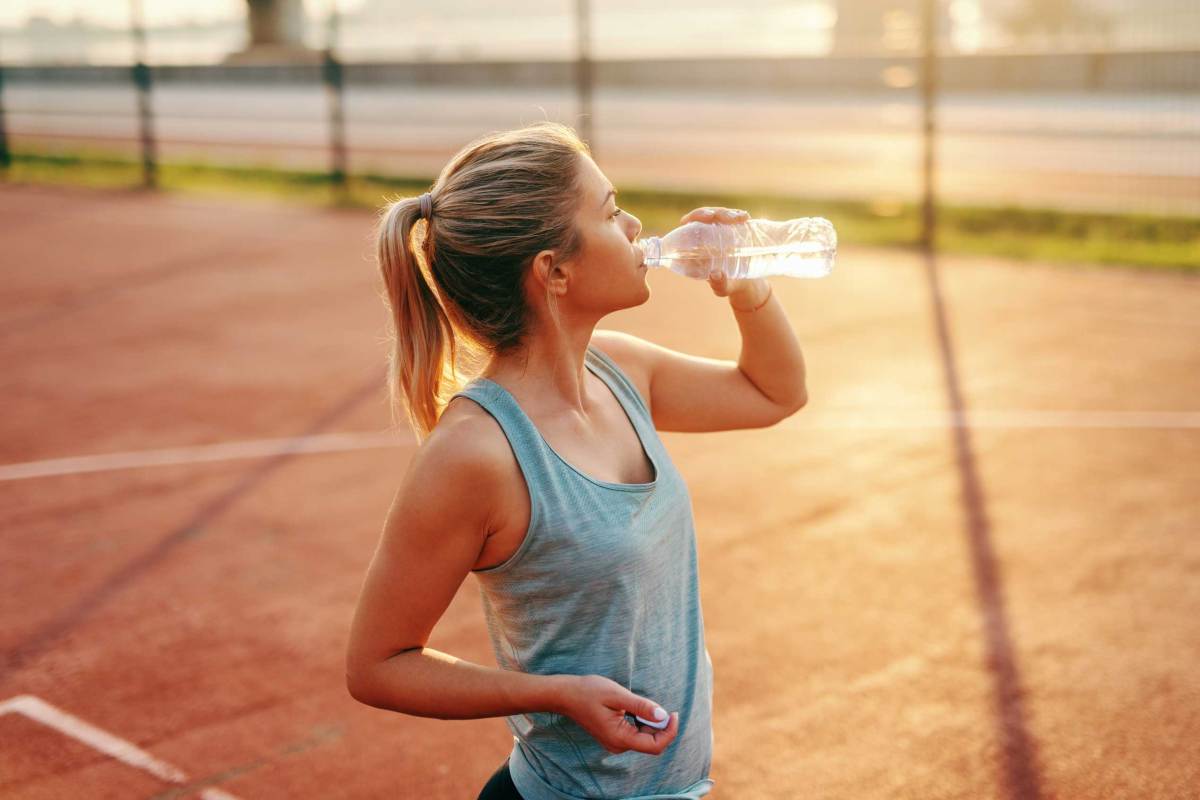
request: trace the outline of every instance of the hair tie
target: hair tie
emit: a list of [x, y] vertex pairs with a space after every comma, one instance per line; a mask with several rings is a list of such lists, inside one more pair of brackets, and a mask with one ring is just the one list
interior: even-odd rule
[[430, 193], [426, 192], [419, 197], [421, 218], [428, 220], [432, 214], [432, 199]]

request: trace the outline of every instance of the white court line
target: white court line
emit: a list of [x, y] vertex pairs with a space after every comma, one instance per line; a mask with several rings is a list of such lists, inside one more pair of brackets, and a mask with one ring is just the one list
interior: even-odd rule
[[[0, 703], [0, 715], [8, 713], [19, 713], [58, 731], [132, 767], [145, 771], [164, 781], [177, 784], [186, 784], [189, 780], [185, 773], [172, 765], [160, 760], [133, 744], [63, 711], [33, 695], [17, 695]], [[236, 796], [215, 788], [200, 790], [199, 795], [204, 800], [237, 800]]]
[[[991, 428], [1023, 429], [1027, 428], [1200, 429], [1200, 411], [1051, 411], [1029, 410], [971, 411], [964, 414], [918, 409], [874, 410], [829, 410], [800, 411], [775, 427], [782, 428], [878, 428], [887, 429], [968, 427], [976, 429]], [[364, 432], [253, 440], [155, 450], [102, 454], [52, 459], [0, 466], [0, 482], [102, 471], [268, 457], [284, 453], [343, 452], [414, 444], [391, 432]]]
[[868, 410], [850, 410], [800, 411], [775, 427], [852, 428], [948, 428], [967, 427], [975, 429], [992, 428], [1020, 429], [1033, 428], [1195, 429], [1200, 427], [1200, 411], [1067, 411], [1021, 410], [971, 411], [963, 413], [917, 409]]
[[289, 452], [340, 452], [412, 444], [401, 440], [396, 433], [369, 432], [365, 433], [331, 434], [242, 441], [154, 450], [113, 453], [51, 459], [0, 466], [0, 481], [113, 470], [268, 457]]

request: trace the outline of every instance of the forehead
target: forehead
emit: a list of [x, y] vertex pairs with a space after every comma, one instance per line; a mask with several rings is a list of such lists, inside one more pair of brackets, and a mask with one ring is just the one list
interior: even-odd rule
[[583, 170], [585, 179], [584, 185], [590, 188], [591, 192], [600, 196], [607, 192], [611, 183], [609, 180], [591, 158], [587, 157], [583, 158], [584, 165]]

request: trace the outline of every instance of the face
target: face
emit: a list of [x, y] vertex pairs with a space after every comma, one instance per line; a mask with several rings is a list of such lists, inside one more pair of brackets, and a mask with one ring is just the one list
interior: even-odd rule
[[580, 153], [580, 173], [581, 193], [575, 220], [583, 238], [582, 248], [575, 258], [548, 272], [552, 292], [558, 292], [558, 305], [563, 310], [568, 305], [592, 317], [602, 316], [612, 311], [642, 304], [649, 298], [649, 289], [645, 277], [648, 269], [642, 265], [643, 253], [633, 244], [642, 230], [641, 222], [619, 206], [612, 192], [615, 188], [591, 158]]

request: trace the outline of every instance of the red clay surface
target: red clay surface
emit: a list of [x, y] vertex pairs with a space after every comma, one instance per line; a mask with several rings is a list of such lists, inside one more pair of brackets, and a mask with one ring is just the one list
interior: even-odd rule
[[[707, 634], [715, 669], [715, 798], [1190, 798], [1200, 783], [1200, 278], [1179, 275], [945, 257], [933, 272], [914, 254], [844, 247], [832, 275], [820, 281], [772, 279], [806, 353], [811, 401], [798, 415], [769, 430], [662, 435], [694, 496]], [[371, 213], [284, 208], [263, 203], [0, 186], [3, 413], [0, 417], [1, 702], [29, 694], [180, 771], [167, 780], [9, 707], [0, 717], [0, 795], [10, 799], [159, 797], [316, 798], [472, 798], [512, 747], [502, 718], [450, 721], [409, 717], [356, 704], [344, 689], [344, 644], [361, 580], [414, 441], [397, 435], [390, 446], [14, 478], [13, 465], [52, 459], [315, 434], [386, 432], [384, 317], [371, 258]], [[604, 321], [678, 350], [734, 360], [741, 342], [731, 311], [702, 283], [652, 272], [652, 300]], [[473, 577], [467, 579], [429, 646], [494, 667]]]

